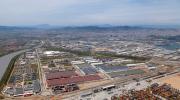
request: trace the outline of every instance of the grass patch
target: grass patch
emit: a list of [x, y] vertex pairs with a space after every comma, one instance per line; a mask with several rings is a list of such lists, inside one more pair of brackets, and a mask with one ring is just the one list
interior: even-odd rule
[[61, 48], [56, 48], [50, 47], [52, 48], [46, 48], [46, 50], [60, 51], [67, 52], [78, 55], [79, 56], [90, 56], [91, 55], [90, 51], [79, 51], [67, 49]]
[[118, 55], [114, 53], [97, 53], [95, 56], [98, 58], [120, 58], [131, 59], [137, 61], [143, 61], [150, 60], [150, 58], [148, 57], [142, 57], [127, 55]]

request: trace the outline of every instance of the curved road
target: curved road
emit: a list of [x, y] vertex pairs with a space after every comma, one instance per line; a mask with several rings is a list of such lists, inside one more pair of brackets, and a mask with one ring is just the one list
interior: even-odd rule
[[25, 52], [27, 50], [23, 50], [15, 52], [14, 52], [1, 57], [0, 58], [0, 81], [2, 79], [3, 75], [5, 72], [12, 58], [21, 53]]

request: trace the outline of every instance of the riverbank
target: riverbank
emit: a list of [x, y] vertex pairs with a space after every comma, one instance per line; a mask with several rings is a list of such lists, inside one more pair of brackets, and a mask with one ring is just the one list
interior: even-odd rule
[[13, 57], [15, 57], [17, 55], [22, 53], [26, 51], [27, 50], [23, 50], [15, 52], [2, 56], [1, 58], [0, 56], [0, 80], [1, 80], [5, 72], [8, 67], [9, 64]]
[[11, 59], [11, 60], [3, 76], [0, 81], [0, 91], [2, 91], [2, 90], [5, 85], [7, 85], [7, 83], [11, 74], [14, 67], [14, 65], [16, 61], [19, 57], [21, 54], [19, 54], [17, 55]]

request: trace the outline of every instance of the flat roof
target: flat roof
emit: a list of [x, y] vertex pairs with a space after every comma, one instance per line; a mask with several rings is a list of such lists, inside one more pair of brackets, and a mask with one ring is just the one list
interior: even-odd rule
[[82, 67], [81, 70], [87, 75], [92, 74], [96, 74], [97, 72], [95, 68], [91, 67]]
[[75, 83], [80, 83], [88, 81], [96, 80], [103, 79], [98, 75], [88, 75], [84, 76], [77, 76], [69, 78], [63, 78], [59, 79], [47, 80], [47, 82], [49, 87], [52, 86], [63, 85]]
[[46, 76], [47, 81], [48, 80], [55, 79], [64, 78], [68, 78], [74, 76], [78, 76], [78, 74], [74, 71], [58, 71], [60, 72], [47, 73]]
[[82, 63], [84, 64], [78, 64], [76, 65], [80, 68], [85, 67], [91, 67], [93, 66], [87, 63]]
[[100, 68], [106, 72], [110, 72], [119, 71], [124, 71], [128, 70], [128, 67], [126, 66], [118, 66], [104, 65], [98, 65], [95, 67]]

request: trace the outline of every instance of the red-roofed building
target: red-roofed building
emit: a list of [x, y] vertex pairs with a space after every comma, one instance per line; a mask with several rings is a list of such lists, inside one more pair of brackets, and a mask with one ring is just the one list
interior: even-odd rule
[[77, 76], [69, 78], [63, 78], [57, 79], [47, 80], [47, 83], [49, 87], [57, 86], [61, 85], [65, 85], [75, 83], [81, 83], [89, 81], [97, 80], [102, 79], [99, 75], [87, 75], [85, 76]]
[[55, 79], [68, 78], [76, 76], [78, 76], [78, 74], [74, 71], [61, 71], [59, 72], [47, 73], [46, 75], [46, 79], [49, 80]]

